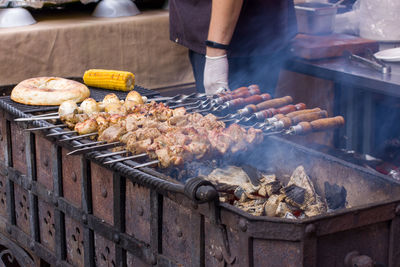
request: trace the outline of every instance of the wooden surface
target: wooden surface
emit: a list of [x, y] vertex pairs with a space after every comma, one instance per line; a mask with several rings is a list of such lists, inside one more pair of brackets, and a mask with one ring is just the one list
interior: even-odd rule
[[367, 48], [371, 49], [373, 51], [378, 51], [379, 44], [376, 41], [365, 39], [355, 36], [343, 34], [335, 34], [319, 36], [308, 35], [302, 34], [298, 34], [295, 39], [292, 48], [294, 55], [305, 59], [316, 59], [336, 57], [340, 57], [345, 50], [349, 51], [355, 54], [363, 54]]

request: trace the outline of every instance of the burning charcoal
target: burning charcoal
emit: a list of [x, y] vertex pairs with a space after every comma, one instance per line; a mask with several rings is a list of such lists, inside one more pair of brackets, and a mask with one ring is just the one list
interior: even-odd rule
[[308, 205], [305, 211], [304, 212], [306, 216], [310, 217], [322, 214], [326, 212], [327, 211], [326, 206], [320, 199], [318, 196], [318, 199], [315, 204]]
[[289, 186], [293, 184], [304, 189], [305, 189], [305, 198], [300, 208], [304, 211], [306, 209], [307, 205], [316, 203], [317, 195], [316, 193], [312, 182], [306, 173], [303, 166], [298, 166], [295, 170], [290, 178], [289, 183], [286, 185]]
[[227, 203], [233, 203], [235, 199], [234, 200], [234, 195], [230, 194], [232, 193], [227, 193], [221, 192], [219, 193], [220, 197], [219, 198], [220, 202]]
[[260, 181], [261, 184], [258, 194], [265, 197], [267, 196], [271, 196], [273, 194], [277, 194], [281, 188], [282, 186], [280, 182], [280, 181], [277, 180], [275, 175], [262, 175], [262, 177]]
[[272, 196], [274, 194], [278, 194], [280, 191], [282, 187], [282, 185], [280, 181], [274, 181], [265, 185], [265, 186], [267, 193], [268, 196]]
[[[313, 184], [311, 180], [306, 173], [303, 166], [300, 166], [295, 169], [290, 179], [287, 188], [291, 185], [295, 185], [305, 190], [304, 198], [304, 202], [298, 207], [305, 212], [307, 216], [314, 216], [326, 212], [326, 205], [317, 194], [315, 191]], [[295, 203], [291, 203], [289, 197], [285, 200], [290, 204], [296, 206]]]
[[266, 197], [268, 196], [266, 188], [266, 186], [262, 185], [258, 191], [258, 195], [263, 196], [261, 197]]
[[264, 200], [260, 199], [256, 200], [252, 200], [245, 202], [241, 202], [237, 201], [233, 204], [237, 207], [243, 210], [244, 211], [249, 213], [255, 216], [259, 216], [263, 215], [264, 210], [264, 206], [265, 198]]
[[274, 217], [279, 204], [283, 199], [285, 197], [282, 195], [273, 195], [265, 202], [264, 206], [264, 210], [267, 217], [268, 216]]
[[276, 176], [275, 174], [268, 175], [264, 174], [262, 174], [260, 181], [261, 183], [266, 184], [277, 181]]
[[238, 199], [239, 202], [244, 202], [248, 200], [248, 199], [247, 195], [245, 191], [242, 187], [238, 186], [235, 190], [234, 192], [234, 196]]
[[275, 213], [276, 217], [285, 217], [286, 214], [291, 212], [291, 210], [290, 210], [288, 205], [284, 202], [280, 202], [278, 205], [278, 206]]
[[330, 209], [334, 210], [342, 208], [345, 208], [346, 202], [347, 193], [346, 189], [342, 186], [335, 185], [337, 184], [332, 185], [325, 181], [324, 185], [326, 201], [329, 208]]
[[247, 164], [242, 164], [241, 166], [243, 170], [248, 176], [253, 186], [255, 186], [255, 187], [260, 185], [260, 181], [263, 177], [259, 170], [252, 166]]
[[286, 198], [286, 202], [295, 207], [301, 208], [301, 210], [303, 206], [304, 208], [306, 190], [294, 184], [292, 184], [282, 189], [282, 193], [285, 194]]
[[286, 212], [284, 216], [285, 219], [298, 219], [290, 212]]
[[224, 168], [220, 168], [216, 169], [209, 174], [206, 178], [206, 179], [210, 181], [220, 190], [224, 191], [235, 190], [237, 186], [240, 186], [244, 184], [249, 182], [249, 179], [247, 175], [241, 168], [233, 166], [228, 166]]

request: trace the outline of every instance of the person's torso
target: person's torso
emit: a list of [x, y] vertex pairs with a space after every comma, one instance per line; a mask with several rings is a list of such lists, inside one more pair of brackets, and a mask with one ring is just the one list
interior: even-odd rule
[[[279, 50], [287, 44], [297, 31], [295, 14], [292, 0], [244, 0], [242, 10], [230, 44], [229, 56], [249, 56], [269, 54]], [[183, 45], [198, 53], [205, 54], [205, 47], [204, 43], [207, 38], [209, 24], [211, 12], [211, 0], [170, 0], [170, 34], [171, 40]]]

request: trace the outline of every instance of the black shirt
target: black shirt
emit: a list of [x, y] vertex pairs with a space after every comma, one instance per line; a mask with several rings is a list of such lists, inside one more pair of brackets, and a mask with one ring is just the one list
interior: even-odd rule
[[[229, 48], [228, 55], [232, 57], [241, 57], [248, 56], [267, 55], [286, 47], [289, 42], [297, 32], [296, 19], [292, 0], [244, 0], [243, 6]], [[204, 43], [207, 38], [211, 12], [211, 0], [170, 0], [170, 39], [200, 54], [205, 54], [206, 49]]]

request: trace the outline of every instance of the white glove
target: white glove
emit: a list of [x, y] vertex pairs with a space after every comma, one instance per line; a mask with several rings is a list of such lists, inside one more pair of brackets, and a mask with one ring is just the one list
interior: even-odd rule
[[206, 58], [204, 72], [204, 79], [203, 83], [205, 88], [205, 92], [207, 95], [211, 95], [223, 92], [224, 91], [229, 90], [228, 85], [228, 62], [227, 55], [212, 57], [205, 55]]

